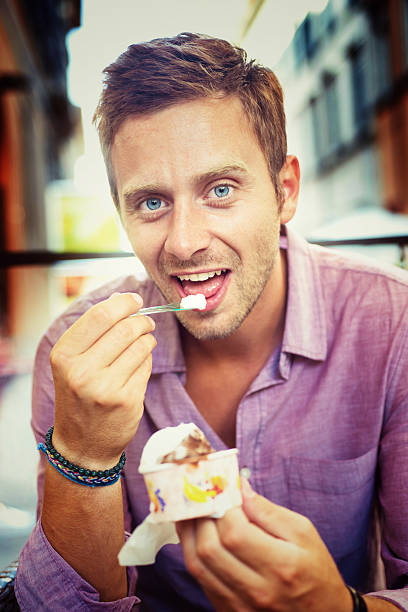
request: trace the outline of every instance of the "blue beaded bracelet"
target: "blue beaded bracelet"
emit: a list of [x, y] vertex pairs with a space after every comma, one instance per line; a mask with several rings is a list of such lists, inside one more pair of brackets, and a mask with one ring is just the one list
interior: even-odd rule
[[47, 433], [45, 439], [45, 444], [39, 442], [38, 449], [44, 453], [49, 463], [62, 475], [73, 482], [94, 488], [98, 486], [107, 486], [113, 484], [118, 481], [126, 461], [125, 453], [123, 452], [118, 463], [112, 468], [105, 470], [91, 470], [74, 464], [66, 459], [56, 450], [52, 444], [52, 439], [53, 427], [51, 427]]

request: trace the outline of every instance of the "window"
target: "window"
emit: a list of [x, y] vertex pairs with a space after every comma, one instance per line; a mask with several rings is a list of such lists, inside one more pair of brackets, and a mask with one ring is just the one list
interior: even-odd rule
[[[391, 85], [391, 58], [389, 26], [389, 18], [386, 10], [381, 10], [376, 14], [376, 18], [374, 23], [373, 34], [375, 72], [376, 90], [377, 95], [381, 96], [385, 94]], [[405, 5], [408, 3], [405, 1]]]
[[294, 38], [295, 66], [299, 69], [303, 62], [307, 60], [310, 61], [315, 55], [319, 45], [318, 34], [318, 28], [319, 24], [317, 18], [310, 14], [309, 13], [296, 31]]
[[337, 81], [336, 76], [330, 73], [325, 73], [323, 77], [323, 88], [325, 112], [326, 132], [326, 149], [328, 154], [334, 152], [337, 148], [340, 142], [339, 108], [338, 107], [338, 94]]
[[339, 113], [337, 80], [336, 76], [330, 73], [324, 73], [322, 80], [323, 86], [320, 95], [310, 99], [310, 112], [315, 153], [318, 166], [327, 165], [332, 157], [338, 150], [341, 140]]
[[365, 48], [365, 44], [355, 44], [350, 47], [349, 53], [351, 73], [351, 79], [353, 103], [353, 108], [354, 120], [356, 131], [360, 131], [366, 123], [368, 102], [367, 95], [367, 66]]
[[322, 157], [323, 151], [322, 153], [321, 130], [321, 123], [320, 114], [321, 100], [318, 98], [312, 98], [310, 101], [310, 111], [313, 137], [315, 157], [316, 157], [317, 163], [319, 163]]

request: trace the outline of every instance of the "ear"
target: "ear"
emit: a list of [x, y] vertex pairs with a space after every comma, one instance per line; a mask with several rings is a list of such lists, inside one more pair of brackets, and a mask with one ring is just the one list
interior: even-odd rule
[[288, 155], [286, 160], [279, 174], [280, 182], [283, 195], [283, 201], [280, 213], [280, 220], [281, 224], [284, 224], [291, 220], [295, 213], [297, 205], [300, 185], [300, 171], [298, 158], [292, 155]]

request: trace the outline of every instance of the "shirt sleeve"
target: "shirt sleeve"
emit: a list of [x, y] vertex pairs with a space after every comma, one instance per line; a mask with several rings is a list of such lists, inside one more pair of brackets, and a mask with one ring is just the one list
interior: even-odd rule
[[108, 602], [100, 602], [98, 592], [77, 573], [73, 569], [52, 547], [48, 541], [42, 528], [39, 520], [22, 550], [16, 578], [15, 591], [18, 603], [22, 612], [31, 612], [35, 610], [41, 610], [45, 612], [53, 612], [57, 610], [69, 610], [73, 612], [123, 611], [138, 610], [140, 601], [134, 594], [137, 574], [135, 567], [127, 567], [128, 579], [128, 596], [119, 600]]
[[[113, 610], [121, 611], [137, 609], [140, 601], [134, 594], [137, 580], [137, 570], [133, 567], [127, 568], [128, 582], [128, 597], [112, 602], [99, 602], [99, 593], [78, 574], [53, 548], [47, 539], [42, 529], [40, 520], [43, 497], [44, 478], [46, 463], [43, 454], [39, 452], [39, 460], [37, 486], [38, 495], [37, 512], [38, 522], [28, 539], [20, 555], [15, 587], [16, 597], [22, 611], [42, 610], [46, 611], [65, 610], [90, 612], [100, 610]], [[52, 347], [72, 321], [60, 318], [50, 328], [39, 344], [34, 365], [32, 401], [32, 427], [37, 444], [45, 439], [45, 435], [54, 420], [54, 389], [49, 357]], [[125, 527], [127, 531], [131, 531], [131, 517], [128, 509], [127, 496], [122, 481]]]
[[405, 335], [401, 329], [395, 339], [399, 348], [394, 353], [395, 357], [390, 373], [384, 422], [379, 451], [378, 494], [382, 540], [381, 550], [385, 572], [387, 589], [369, 594], [387, 600], [408, 612], [408, 326], [405, 322]]

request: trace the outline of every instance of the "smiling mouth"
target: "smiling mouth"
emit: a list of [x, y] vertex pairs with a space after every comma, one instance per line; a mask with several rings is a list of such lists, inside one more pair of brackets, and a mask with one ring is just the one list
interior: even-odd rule
[[182, 292], [183, 296], [192, 295], [199, 293], [204, 294], [206, 298], [210, 298], [219, 292], [222, 287], [230, 271], [226, 269], [220, 269], [212, 271], [174, 275], [173, 276]]
[[214, 276], [218, 276], [225, 275], [227, 271], [226, 269], [222, 269], [209, 272], [194, 273], [182, 275], [177, 275], [176, 277], [182, 284], [184, 280], [185, 281], [199, 282], [206, 281]]

